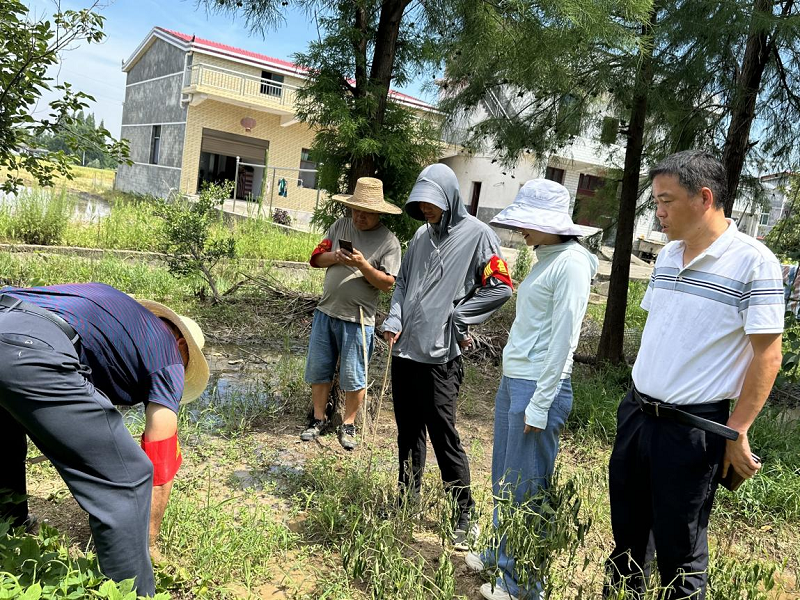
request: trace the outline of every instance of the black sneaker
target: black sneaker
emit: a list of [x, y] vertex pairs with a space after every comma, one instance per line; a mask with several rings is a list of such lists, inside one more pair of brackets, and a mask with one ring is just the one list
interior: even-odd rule
[[358, 443], [356, 439], [356, 428], [354, 424], [341, 424], [339, 435], [339, 442], [345, 450], [351, 451], [355, 449]]
[[311, 441], [316, 439], [320, 436], [327, 425], [327, 421], [320, 419], [313, 419], [308, 428], [301, 433], [300, 438], [303, 441]]

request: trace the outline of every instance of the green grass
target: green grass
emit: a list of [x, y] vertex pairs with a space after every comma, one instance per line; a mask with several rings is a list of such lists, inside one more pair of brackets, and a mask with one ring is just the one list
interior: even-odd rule
[[[152, 201], [145, 197], [109, 192], [104, 195], [110, 204], [110, 214], [88, 222], [73, 219], [72, 214], [77, 200], [64, 191], [59, 192], [36, 188], [23, 194], [14, 209], [8, 204], [0, 206], [0, 241], [15, 243], [33, 243], [49, 245], [64, 245], [80, 247], [158, 252], [161, 246], [162, 220], [154, 213]], [[238, 258], [306, 262], [321, 237], [317, 234], [297, 232], [280, 227], [263, 218], [254, 218], [249, 220], [227, 222], [221, 219], [212, 228], [211, 237], [233, 233], [235, 240]]]
[[176, 279], [165, 268], [149, 266], [140, 262], [124, 260], [108, 256], [101, 259], [88, 259], [71, 256], [35, 254], [0, 253], [0, 284], [19, 286], [46, 285], [81, 282], [102, 282], [139, 297], [153, 299], [181, 309], [192, 303], [195, 282], [189, 279]]

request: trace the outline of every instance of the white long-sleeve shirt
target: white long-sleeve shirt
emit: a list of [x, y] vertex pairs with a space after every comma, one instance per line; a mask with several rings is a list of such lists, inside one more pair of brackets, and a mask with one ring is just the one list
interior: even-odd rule
[[546, 428], [548, 412], [556, 394], [560, 380], [569, 376], [572, 370], [573, 354], [578, 342], [583, 318], [586, 310], [591, 282], [597, 271], [598, 259], [575, 241], [541, 247], [536, 249], [537, 261], [528, 276], [519, 286], [517, 295], [516, 316], [503, 353], [503, 373], [506, 377], [537, 381], [536, 389], [525, 412], [525, 423], [531, 426], [542, 429]]

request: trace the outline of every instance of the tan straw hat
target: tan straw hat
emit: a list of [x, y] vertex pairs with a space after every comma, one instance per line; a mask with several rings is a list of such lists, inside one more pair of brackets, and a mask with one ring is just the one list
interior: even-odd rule
[[332, 195], [332, 199], [354, 209], [375, 213], [400, 214], [403, 212], [401, 208], [384, 200], [382, 181], [378, 179], [369, 177], [361, 177], [357, 181], [353, 195], [345, 194]]
[[210, 373], [208, 364], [202, 352], [202, 348], [205, 342], [203, 333], [197, 323], [189, 317], [179, 315], [163, 304], [150, 300], [137, 300], [142, 306], [160, 318], [166, 319], [180, 330], [187, 343], [189, 354], [189, 361], [185, 371], [184, 389], [181, 404], [187, 404], [197, 399], [203, 392], [207, 385]]

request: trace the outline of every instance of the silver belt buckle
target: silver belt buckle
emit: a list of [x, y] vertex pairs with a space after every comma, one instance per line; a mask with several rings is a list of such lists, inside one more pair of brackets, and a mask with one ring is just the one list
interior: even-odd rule
[[659, 416], [659, 407], [658, 403], [653, 403], [655, 407], [655, 414], [658, 418]]

